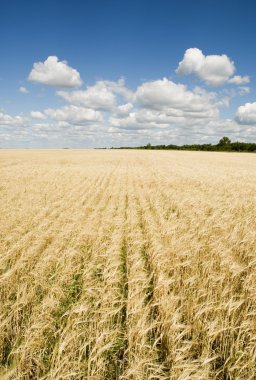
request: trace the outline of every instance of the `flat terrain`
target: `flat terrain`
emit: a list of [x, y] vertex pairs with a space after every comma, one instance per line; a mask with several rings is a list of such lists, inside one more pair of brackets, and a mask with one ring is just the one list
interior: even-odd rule
[[133, 379], [209, 380], [256, 379], [256, 155], [201, 152], [105, 150], [88, 151], [0, 150], [0, 379], [98, 380]]

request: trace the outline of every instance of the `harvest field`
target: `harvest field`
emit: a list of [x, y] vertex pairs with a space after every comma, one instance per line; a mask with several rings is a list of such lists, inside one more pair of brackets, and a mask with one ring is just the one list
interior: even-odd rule
[[133, 379], [209, 380], [256, 379], [256, 155], [250, 154], [195, 152], [117, 150], [61, 150], [57, 151], [35, 150], [0, 150], [0, 245], [0, 379], [96, 380]]

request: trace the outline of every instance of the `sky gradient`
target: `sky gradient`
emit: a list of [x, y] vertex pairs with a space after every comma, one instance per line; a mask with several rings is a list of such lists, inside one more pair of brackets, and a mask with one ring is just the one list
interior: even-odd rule
[[233, 140], [256, 141], [256, 96], [255, 91], [256, 53], [255, 44], [256, 26], [255, 21], [256, 5], [254, 1], [227, 0], [221, 1], [203, 0], [177, 2], [164, 0], [118, 1], [107, 0], [73, 1], [60, 0], [39, 2], [1, 1], [0, 28], [1, 59], [0, 64], [0, 148], [83, 148], [121, 146], [134, 146], [149, 143], [156, 144], [217, 142], [223, 135], [227, 135]]

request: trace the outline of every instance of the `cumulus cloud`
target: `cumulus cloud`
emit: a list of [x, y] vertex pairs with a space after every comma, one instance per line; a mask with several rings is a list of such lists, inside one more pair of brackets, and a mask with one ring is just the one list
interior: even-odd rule
[[130, 102], [135, 100], [135, 96], [134, 92], [130, 90], [125, 86], [125, 82], [124, 78], [121, 78], [117, 81], [106, 81], [108, 80], [102, 81], [102, 82], [109, 90], [118, 95], [122, 96], [125, 100], [130, 101]]
[[45, 119], [46, 117], [47, 116], [42, 113], [43, 112], [37, 111], [32, 111], [30, 114], [30, 116], [34, 119]]
[[232, 84], [238, 84], [236, 85], [246, 84], [250, 82], [250, 77], [248, 76], [242, 76], [236, 75], [230, 79], [229, 80], [228, 82]]
[[71, 124], [86, 124], [92, 122], [102, 122], [103, 118], [102, 113], [98, 111], [91, 109], [80, 107], [73, 105], [69, 105], [71, 106], [67, 106], [57, 109], [47, 109], [43, 112], [51, 118], [60, 121], [65, 121], [70, 123]]
[[[195, 125], [201, 126], [207, 123], [211, 120], [217, 120], [219, 113], [219, 107], [227, 105], [223, 99], [219, 100], [215, 93], [209, 92], [197, 86], [193, 91], [189, 91], [185, 85], [181, 84], [177, 84], [165, 78], [163, 79], [144, 83], [136, 89], [136, 102], [133, 108], [131, 103], [118, 107], [119, 109], [110, 117], [109, 122], [112, 127], [128, 130], [145, 130], [168, 129], [173, 131], [178, 127], [187, 127]], [[120, 112], [122, 108], [124, 113]]]
[[118, 105], [115, 111], [115, 112], [112, 113], [113, 117], [121, 118], [125, 118], [129, 115], [131, 111], [134, 107], [134, 105], [132, 103], [128, 102], [129, 103]]
[[118, 112], [120, 112], [122, 114], [126, 114], [133, 108], [133, 104], [131, 103], [125, 103], [127, 104], [123, 104], [119, 106], [118, 107]]
[[84, 106], [90, 108], [102, 110], [112, 110], [116, 103], [115, 95], [107, 88], [103, 82], [98, 82], [93, 86], [88, 87], [87, 90], [75, 91], [70, 92], [64, 91], [58, 91], [57, 94], [68, 102], [80, 106]]
[[[22, 115], [12, 116], [0, 111], [0, 123], [3, 140], [13, 135], [16, 141], [25, 141], [30, 139], [47, 139], [52, 146], [69, 146], [74, 143], [79, 148], [79, 141], [90, 141], [91, 147], [102, 146], [141, 145], [149, 141], [153, 143], [171, 143], [212, 142], [217, 141], [224, 135], [228, 135], [231, 139], [243, 137], [249, 140], [255, 136], [256, 114], [256, 103], [248, 103], [238, 108], [235, 120], [219, 118], [220, 108], [229, 106], [230, 98], [248, 93], [250, 88], [242, 85], [250, 82], [250, 77], [234, 75], [235, 69], [234, 63], [225, 55], [205, 56], [201, 50], [195, 48], [187, 50], [176, 72], [180, 74], [194, 74], [209, 85], [216, 86], [223, 84], [234, 84], [228, 88], [211, 91], [199, 86], [191, 88], [183, 84], [174, 82], [166, 78], [143, 82], [134, 92], [127, 87], [123, 78], [116, 81], [100, 80], [83, 89], [72, 88], [82, 84], [79, 73], [64, 61], [59, 61], [57, 57], [48, 57], [45, 62], [35, 63], [28, 79], [53, 86], [69, 87], [69, 89], [59, 88], [56, 93], [65, 103], [62, 107], [58, 108], [51, 107], [42, 111], [32, 111], [26, 118]], [[25, 88], [21, 92], [26, 93]]]
[[140, 126], [137, 121], [136, 118], [136, 113], [134, 112], [130, 113], [125, 117], [116, 115], [110, 117], [109, 120], [109, 124], [113, 127], [120, 129], [135, 130], [142, 128], [144, 128], [144, 126]]
[[140, 116], [140, 112], [138, 109], [136, 112], [132, 112], [130, 113], [126, 116], [111, 116], [109, 119], [109, 124], [113, 127], [119, 129], [128, 131], [132, 131], [147, 130], [152, 132], [153, 134], [153, 130], [155, 130], [170, 127], [169, 121], [168, 124], [165, 120], [157, 119], [153, 117], [152, 116], [147, 119]]
[[[224, 84], [230, 80], [235, 71], [235, 66], [233, 61], [225, 54], [221, 55], [209, 55], [205, 56], [200, 49], [196, 48], [191, 48], [186, 50], [183, 59], [179, 64], [177, 70], [176, 68], [176, 73], [182, 75], [190, 74], [194, 74], [202, 80], [209, 85], [214, 86], [219, 86]], [[238, 80], [243, 81], [248, 79], [248, 77], [244, 77], [236, 76], [231, 83], [237, 83]]]
[[40, 62], [34, 63], [33, 68], [30, 73], [28, 77], [29, 80], [51, 86], [64, 87], [77, 87], [82, 85], [82, 81], [79, 73], [75, 68], [70, 67], [66, 61], [59, 61], [57, 56], [49, 56], [44, 62]]
[[256, 125], [256, 102], [252, 103], [246, 103], [246, 104], [239, 107], [238, 108], [236, 114], [236, 120], [239, 124], [248, 125]]
[[80, 90], [68, 92], [69, 91], [57, 91], [57, 94], [68, 102], [80, 106], [84, 106], [90, 108], [106, 111], [113, 111], [117, 104], [117, 95], [118, 95], [127, 100], [130, 100], [134, 98], [133, 92], [129, 90], [125, 87], [124, 81], [125, 80], [121, 79], [116, 82], [110, 81], [97, 81], [94, 86], [90, 86], [85, 90]]
[[26, 94], [29, 93], [28, 89], [26, 87], [22, 86], [19, 87], [19, 92], [22, 93]]
[[[81, 123], [87, 123], [87, 113], [85, 118], [83, 113], [88, 109], [100, 112], [101, 118], [92, 119], [96, 122], [108, 125], [116, 130], [136, 131], [143, 130], [152, 130], [181, 127], [199, 125], [201, 126], [209, 121], [218, 119], [219, 111], [219, 107], [228, 106], [228, 97], [219, 99], [216, 93], [207, 91], [199, 87], [194, 88], [192, 92], [185, 85], [175, 83], [165, 78], [159, 80], [144, 83], [133, 92], [126, 88], [123, 78], [117, 82], [107, 81], [97, 81], [94, 86], [89, 86], [86, 90], [66, 91], [58, 91], [57, 94], [72, 105], [56, 110], [46, 110], [45, 114], [50, 117], [60, 121], [66, 121], [72, 124]], [[133, 99], [125, 103], [120, 102], [125, 99]]]
[[213, 101], [215, 98], [215, 94], [211, 93], [197, 87], [194, 91], [189, 91], [185, 85], [181, 84], [177, 84], [165, 78], [164, 79], [148, 82], [146, 82], [138, 87], [136, 94], [137, 100], [142, 107], [157, 110], [169, 110], [169, 112], [177, 110], [193, 114], [197, 114], [209, 111], [211, 114], [213, 110], [217, 111]]
[[10, 115], [6, 114], [2, 112], [0, 112], [0, 126], [19, 126], [23, 125], [23, 124], [26, 120], [27, 119], [23, 116], [17, 115], [19, 116], [14, 116], [14, 117]]
[[[203, 124], [205, 126], [211, 119], [210, 114], [205, 115], [201, 114], [196, 119], [193, 114], [190, 119], [189, 114], [186, 114], [181, 111], [174, 111], [174, 109], [172, 113], [167, 113], [163, 111], [150, 110], [146, 109], [140, 109], [130, 113], [126, 116], [116, 116], [110, 117], [109, 121], [110, 125], [116, 128], [124, 129], [129, 130], [143, 130], [164, 129], [168, 129], [171, 131], [175, 130], [175, 128], [184, 129], [191, 126], [197, 126], [201, 128]], [[215, 114], [212, 119], [215, 120]]]

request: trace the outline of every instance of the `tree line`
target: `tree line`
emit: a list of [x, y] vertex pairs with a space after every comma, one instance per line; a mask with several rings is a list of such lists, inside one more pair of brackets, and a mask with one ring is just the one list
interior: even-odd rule
[[158, 145], [151, 145], [149, 142], [146, 146], [132, 147], [121, 147], [118, 149], [142, 149], [155, 150], [182, 150], [205, 151], [217, 151], [250, 152], [256, 152], [256, 143], [238, 142], [240, 141], [232, 142], [226, 135], [219, 140], [218, 144], [195, 144], [177, 145], [173, 144], [165, 145], [164, 144]]

